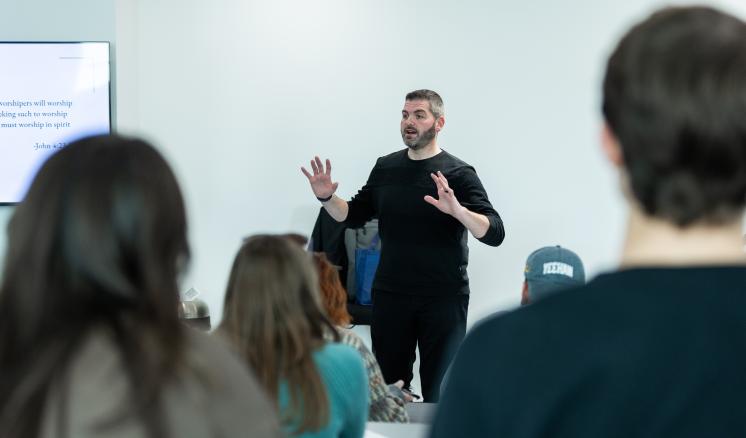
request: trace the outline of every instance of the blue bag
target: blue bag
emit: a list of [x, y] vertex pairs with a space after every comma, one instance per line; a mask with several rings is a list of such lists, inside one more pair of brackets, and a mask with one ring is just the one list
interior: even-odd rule
[[380, 260], [380, 249], [378, 249], [379, 235], [376, 233], [371, 242], [370, 246], [366, 248], [359, 248], [355, 250], [355, 279], [356, 299], [359, 305], [372, 305], [371, 290], [377, 267]]

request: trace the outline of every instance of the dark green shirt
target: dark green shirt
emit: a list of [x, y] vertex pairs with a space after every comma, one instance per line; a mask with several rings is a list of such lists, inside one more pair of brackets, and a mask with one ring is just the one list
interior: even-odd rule
[[431, 437], [679, 437], [746, 437], [746, 267], [633, 268], [600, 276], [582, 288], [564, 291], [524, 308], [486, 320], [470, 331], [454, 363], [433, 426]]

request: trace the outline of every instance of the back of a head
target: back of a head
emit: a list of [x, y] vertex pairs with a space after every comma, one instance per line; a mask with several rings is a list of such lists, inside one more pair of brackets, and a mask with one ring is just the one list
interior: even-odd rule
[[255, 336], [257, 340], [269, 334], [257, 332], [272, 327], [276, 328], [272, 336], [280, 336], [280, 332], [286, 329], [278, 327], [283, 324], [290, 330], [298, 330], [310, 338], [324, 339], [319, 326], [311, 324], [312, 314], [318, 312], [322, 314], [315, 270], [308, 255], [300, 247], [283, 236], [267, 235], [256, 235], [246, 239], [236, 255], [230, 275], [226, 292], [221, 329], [233, 336], [238, 336], [242, 339]]
[[319, 289], [326, 312], [332, 323], [338, 326], [343, 326], [347, 325], [351, 322], [352, 318], [347, 309], [347, 292], [342, 285], [337, 268], [329, 261], [324, 253], [315, 252], [313, 258], [316, 266], [319, 279]]
[[540, 248], [528, 256], [524, 272], [528, 295], [528, 300], [522, 304], [532, 303], [544, 298], [564, 289], [585, 285], [585, 272], [583, 263], [579, 256], [570, 250], [557, 245]]
[[[176, 362], [183, 344], [176, 308], [178, 301], [177, 278], [188, 258], [185, 212], [179, 187], [167, 163], [153, 147], [142, 141], [114, 136], [99, 136], [76, 141], [49, 158], [39, 171], [24, 200], [17, 208], [8, 226], [8, 245], [0, 296], [0, 366], [8, 383], [0, 393], [3, 431], [26, 431], [30, 437], [37, 426], [29, 426], [38, 411], [51, 382], [64, 372], [65, 365], [93, 328], [108, 329], [124, 356], [133, 358], [129, 372], [145, 389], [134, 395], [146, 399], [158, 390], [162, 376], [155, 366]], [[9, 421], [9, 402], [21, 385], [33, 385], [36, 392], [15, 401], [16, 417]], [[146, 336], [150, 342], [140, 342]]]
[[720, 224], [737, 219], [746, 201], [746, 123], [742, 117], [746, 112], [746, 24], [737, 18], [707, 7], [671, 7], [657, 12], [630, 30], [619, 43], [609, 60], [604, 83], [603, 113], [610, 128], [619, 143], [632, 194], [646, 214], [668, 221], [680, 227], [701, 223]]
[[295, 243], [301, 247], [305, 249], [307, 247], [309, 240], [307, 236], [297, 233], [287, 233], [280, 235], [283, 237]]
[[286, 380], [291, 396], [291, 407], [283, 421], [299, 426], [297, 431], [316, 430], [326, 423], [329, 413], [326, 392], [313, 360], [313, 352], [323, 345], [325, 332], [334, 328], [324, 314], [319, 296], [317, 276], [310, 257], [295, 243], [280, 235], [256, 235], [245, 240], [236, 257], [230, 274], [225, 298], [223, 318], [218, 330], [235, 348], [246, 361], [272, 399], [277, 400], [279, 381]]
[[188, 301], [180, 301], [178, 309], [179, 318], [187, 325], [193, 328], [204, 331], [209, 332], [211, 328], [211, 320], [209, 308], [206, 302], [198, 298]]

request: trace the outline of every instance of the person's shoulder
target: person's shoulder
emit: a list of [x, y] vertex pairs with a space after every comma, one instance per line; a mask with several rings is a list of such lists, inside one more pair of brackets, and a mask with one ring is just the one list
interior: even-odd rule
[[[534, 345], [543, 344], [548, 338], [547, 334], [552, 333], [552, 339], [556, 339], [566, 332], [573, 332], [578, 328], [583, 329], [581, 322], [588, 323], [587, 315], [597, 314], [600, 310], [599, 301], [599, 286], [592, 282], [585, 285], [560, 291], [553, 295], [531, 304], [507, 311], [497, 312], [476, 323], [469, 333], [472, 342], [481, 343], [487, 343], [509, 349], [519, 349], [530, 342]], [[520, 338], [522, 342], [515, 342]]]
[[401, 163], [406, 161], [407, 149], [402, 149], [380, 157], [376, 160], [376, 166], [382, 167], [401, 164]]
[[362, 360], [356, 349], [349, 345], [342, 343], [328, 342], [315, 353], [317, 362], [321, 365], [333, 366], [354, 367], [358, 365], [362, 365]]
[[600, 289], [595, 279], [590, 282], [579, 286], [569, 287], [558, 291], [538, 301], [518, 308], [503, 315], [509, 320], [515, 319], [519, 321], [524, 319], [529, 320], [537, 318], [560, 318], [564, 319], [568, 317], [568, 309], [574, 309], [574, 312], [582, 313], [589, 307], [595, 307], [593, 298]]
[[[653, 341], [640, 334], [662, 328], [660, 314], [671, 310], [673, 302], [679, 313], [686, 312], [694, 318], [716, 315], [721, 319], [722, 313], [701, 311], [701, 305], [712, 305], [711, 301], [703, 300], [702, 290], [725, 292], [730, 290], [717, 283], [726, 277], [741, 285], [746, 275], [746, 269], [720, 270], [716, 268], [650, 268], [621, 269], [599, 275], [583, 286], [559, 291], [545, 298], [502, 315], [490, 317], [475, 326], [470, 333], [475, 351], [488, 345], [507, 359], [500, 364], [512, 363], [518, 367], [523, 361], [539, 357], [552, 358], [554, 363], [572, 347], [572, 351], [585, 351], [583, 364], [603, 363], [607, 353], [617, 354], [620, 340], [624, 339], [640, 344]], [[742, 296], [741, 287], [732, 287], [733, 296]], [[568, 360], [567, 364], [575, 366], [579, 363]], [[668, 320], [663, 327], [672, 327]]]
[[370, 363], [376, 361], [374, 356], [365, 344], [365, 343], [359, 336], [349, 329], [341, 328], [339, 330], [340, 338], [340, 342], [353, 348], [354, 348], [363, 359], [365, 365], [370, 367]]
[[188, 375], [184, 376], [187, 380], [197, 379], [208, 393], [213, 392], [218, 393], [227, 392], [231, 393], [241, 388], [255, 389], [256, 383], [246, 367], [219, 334], [208, 335], [195, 329], [186, 328], [185, 332], [186, 338], [186, 348], [185, 355], [186, 365], [185, 370]]
[[637, 273], [614, 271], [599, 274], [584, 285], [561, 290], [538, 301], [498, 315], [494, 315], [475, 325], [472, 331], [479, 334], [480, 339], [490, 339], [493, 344], [514, 352], [522, 351], [529, 355], [543, 349], [549, 354], [566, 343], [577, 345], [596, 342], [597, 338], [586, 336], [589, 331], [604, 333], [611, 329], [622, 313], [631, 312], [636, 308], [647, 305], [643, 287], [649, 286], [640, 280]]
[[326, 343], [323, 347], [318, 350], [315, 355], [315, 359], [318, 366], [332, 373], [340, 373], [348, 376], [358, 374], [359, 370], [364, 370], [364, 364], [361, 356], [357, 350], [351, 346], [339, 343]]
[[444, 149], [442, 149], [441, 156], [444, 161], [446, 161], [454, 166], [459, 167], [473, 167], [463, 160]]
[[475, 168], [463, 160], [443, 149], [439, 156], [440, 162], [446, 173], [450, 174], [453, 176], [465, 176], [467, 175], [471, 176], [476, 174]]
[[193, 401], [200, 398], [199, 403], [207, 407], [203, 414], [205, 420], [229, 434], [250, 432], [263, 436], [279, 436], [279, 423], [272, 407], [250, 369], [234, 352], [219, 333], [208, 335], [193, 328], [185, 328], [186, 337], [185, 366], [181, 381], [182, 390], [172, 394], [179, 399], [189, 393]]
[[[249, 431], [259, 436], [279, 436], [279, 423], [271, 405], [246, 367], [221, 343], [191, 328], [183, 327], [184, 344], [180, 357], [167, 382], [163, 382], [162, 395], [163, 404], [175, 436], [186, 437], [203, 436], [209, 430], [220, 431], [228, 436]], [[72, 400], [73, 411], [82, 416], [74, 421], [78, 424], [87, 424], [88, 419], [95, 421], [105, 418], [114, 407], [130, 390], [131, 383], [127, 378], [124, 359], [108, 334], [99, 331], [92, 334], [80, 352], [81, 363], [73, 369], [75, 396]], [[247, 410], [253, 414], [246, 415]]]
[[185, 329], [186, 337], [185, 363], [182, 374], [182, 383], [203, 394], [203, 397], [210, 399], [236, 399], [252, 403], [263, 404], [262, 397], [257, 396], [259, 384], [248, 366], [233, 350], [219, 333], [207, 334], [191, 328]]
[[356, 334], [352, 331], [348, 329], [344, 328], [338, 328], [338, 332], [340, 336], [340, 343], [348, 345], [359, 350], [359, 346], [364, 344], [363, 340]]
[[315, 352], [314, 359], [316, 364], [328, 385], [334, 388], [347, 388], [347, 392], [352, 388], [356, 388], [361, 391], [367, 390], [367, 379], [364, 364], [361, 356], [357, 350], [345, 344], [329, 342]]
[[195, 329], [187, 327], [185, 331], [188, 358], [193, 362], [196, 358], [198, 363], [206, 357], [212, 357], [210, 361], [227, 359], [229, 365], [230, 364], [240, 361], [221, 335], [217, 332], [209, 335]]

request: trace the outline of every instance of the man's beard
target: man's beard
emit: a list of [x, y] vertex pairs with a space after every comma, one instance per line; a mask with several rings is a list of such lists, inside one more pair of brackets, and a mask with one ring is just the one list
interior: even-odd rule
[[404, 144], [414, 151], [418, 150], [429, 144], [436, 135], [435, 121], [432, 126], [428, 130], [424, 132], [420, 135], [410, 140], [407, 139], [404, 131], [401, 133]]

